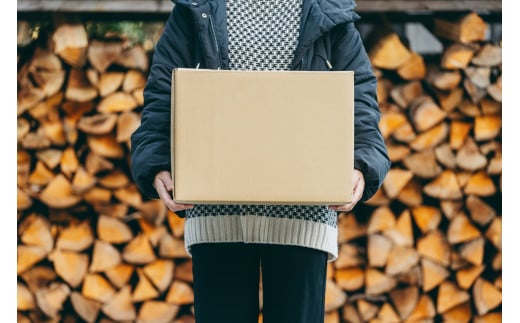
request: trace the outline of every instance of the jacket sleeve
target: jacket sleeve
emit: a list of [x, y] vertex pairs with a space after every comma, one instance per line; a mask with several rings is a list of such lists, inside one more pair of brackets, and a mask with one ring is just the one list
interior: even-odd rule
[[131, 137], [131, 171], [133, 179], [142, 193], [149, 198], [158, 198], [158, 194], [153, 186], [154, 177], [159, 172], [165, 170], [171, 171], [171, 157], [170, 152], [171, 146], [170, 135], [171, 113], [171, 84], [172, 70], [176, 67], [188, 67], [193, 65], [192, 45], [193, 39], [193, 21], [187, 9], [180, 6], [175, 6], [166, 22], [161, 36], [156, 44], [148, 77], [144, 90], [144, 105], [141, 117], [141, 123]]
[[390, 166], [390, 162], [385, 143], [379, 128], [380, 112], [377, 100], [377, 80], [373, 72], [372, 66], [363, 44], [359, 33], [353, 23], [345, 23], [336, 27], [332, 41], [332, 64], [335, 70], [349, 70], [354, 71], [355, 86], [354, 91], [355, 98], [354, 125], [355, 141], [354, 160], [354, 167], [362, 172], [366, 183], [364, 192], [361, 200], [365, 201], [372, 197], [382, 184]]

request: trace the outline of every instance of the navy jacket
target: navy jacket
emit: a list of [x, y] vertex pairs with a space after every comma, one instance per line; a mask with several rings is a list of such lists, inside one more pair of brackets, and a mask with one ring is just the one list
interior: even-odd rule
[[[131, 169], [134, 180], [144, 195], [150, 198], [159, 198], [153, 186], [154, 177], [159, 171], [166, 170], [171, 171], [170, 150], [170, 105], [172, 71], [175, 67], [217, 69], [229, 69], [227, 45], [226, 16], [225, 0], [173, 0], [175, 5], [155, 49], [144, 94], [144, 107], [140, 126], [131, 136]], [[296, 70], [351, 70], [355, 72], [355, 143], [354, 166], [364, 174], [366, 185], [362, 200], [367, 200], [375, 193], [382, 183], [390, 166], [385, 143], [378, 126], [380, 114], [376, 96], [376, 79], [360, 36], [353, 23], [360, 17], [353, 11], [355, 4], [353, 0], [304, 0], [299, 41], [291, 69]]]

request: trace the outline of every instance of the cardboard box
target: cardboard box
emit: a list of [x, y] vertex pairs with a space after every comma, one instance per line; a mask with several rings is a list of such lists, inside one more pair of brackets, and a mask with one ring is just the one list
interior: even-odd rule
[[339, 72], [281, 71], [241, 71], [186, 69], [174, 69], [172, 77], [172, 173], [174, 185], [174, 200], [179, 203], [230, 204], [270, 204], [341, 205], [351, 201], [353, 161], [354, 75], [352, 71]]

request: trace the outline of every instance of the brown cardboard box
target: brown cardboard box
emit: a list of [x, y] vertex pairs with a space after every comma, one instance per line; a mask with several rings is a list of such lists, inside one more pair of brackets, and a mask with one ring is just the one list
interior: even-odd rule
[[353, 109], [354, 103], [353, 72], [261, 71], [240, 71], [185, 69], [174, 69], [172, 79], [172, 172], [174, 184], [174, 200], [179, 203], [230, 204], [288, 204], [333, 205], [344, 204], [351, 201], [353, 161]]

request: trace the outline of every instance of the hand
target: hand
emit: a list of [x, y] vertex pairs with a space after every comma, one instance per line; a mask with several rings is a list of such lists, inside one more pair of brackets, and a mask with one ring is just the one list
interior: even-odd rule
[[170, 171], [161, 171], [155, 176], [153, 185], [157, 192], [160, 198], [171, 211], [175, 212], [193, 208], [193, 205], [189, 204], [179, 204], [174, 202], [172, 197], [173, 187], [172, 177]]
[[365, 182], [364, 177], [362, 172], [354, 168], [353, 173], [353, 187], [352, 202], [339, 206], [329, 206], [329, 208], [335, 211], [342, 212], [350, 212], [360, 200], [363, 194], [365, 186]]

